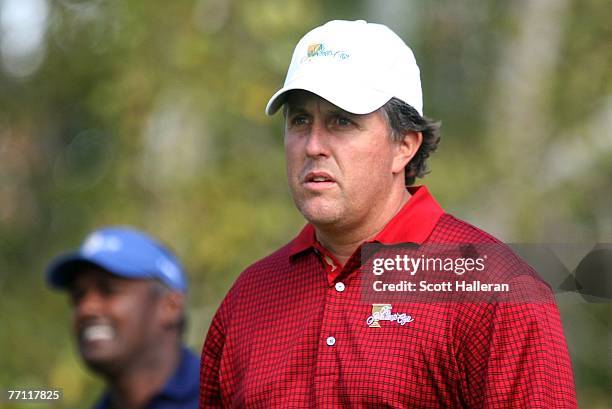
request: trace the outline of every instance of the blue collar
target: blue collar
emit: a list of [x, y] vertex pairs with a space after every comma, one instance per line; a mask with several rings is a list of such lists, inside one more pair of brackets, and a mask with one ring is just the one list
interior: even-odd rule
[[[174, 374], [168, 381], [162, 390], [156, 395], [153, 398], [146, 407], [148, 409], [178, 409], [197, 408], [199, 396], [199, 374], [200, 360], [187, 348], [182, 346], [181, 355], [181, 360]], [[110, 408], [110, 396], [107, 390], [95, 406], [94, 409], [106, 409]]]

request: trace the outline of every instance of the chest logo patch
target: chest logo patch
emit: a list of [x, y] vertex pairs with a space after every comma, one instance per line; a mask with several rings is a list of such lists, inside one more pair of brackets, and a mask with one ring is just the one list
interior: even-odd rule
[[413, 322], [415, 320], [412, 316], [405, 313], [392, 313], [392, 304], [372, 304], [372, 314], [367, 318], [366, 322], [369, 328], [380, 328], [381, 326], [379, 321], [391, 321], [403, 326], [407, 323]]

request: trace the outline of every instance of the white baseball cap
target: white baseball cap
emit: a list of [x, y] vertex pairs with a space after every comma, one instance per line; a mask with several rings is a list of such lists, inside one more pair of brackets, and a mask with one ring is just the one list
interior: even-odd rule
[[367, 22], [363, 20], [354, 21], [334, 20], [316, 28], [307, 33], [298, 43], [294, 51], [283, 87], [274, 94], [267, 104], [265, 111], [267, 115], [273, 115], [285, 102], [288, 91], [297, 89], [309, 91], [316, 94], [348, 112], [356, 114], [366, 114], [376, 110], [395, 97], [412, 106], [422, 115], [422, 94], [419, 68], [412, 51], [401, 38], [385, 25]]

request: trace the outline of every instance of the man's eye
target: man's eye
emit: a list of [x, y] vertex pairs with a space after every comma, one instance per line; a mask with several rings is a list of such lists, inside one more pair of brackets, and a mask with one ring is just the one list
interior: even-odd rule
[[338, 126], [344, 127], [352, 125], [353, 123], [349, 118], [341, 116], [337, 116], [335, 121]]
[[104, 283], [104, 284], [100, 286], [100, 292], [105, 295], [112, 295], [117, 293], [120, 292], [121, 288], [120, 286], [112, 283]]
[[78, 290], [73, 290], [70, 292], [70, 296], [69, 298], [71, 305], [77, 305], [83, 297], [84, 295], [84, 291]]
[[346, 116], [342, 115], [339, 115], [334, 118], [334, 124], [341, 127], [345, 127], [353, 125], [354, 123], [352, 119]]
[[291, 124], [294, 126], [300, 126], [304, 125], [308, 123], [308, 118], [305, 116], [297, 115], [291, 119]]

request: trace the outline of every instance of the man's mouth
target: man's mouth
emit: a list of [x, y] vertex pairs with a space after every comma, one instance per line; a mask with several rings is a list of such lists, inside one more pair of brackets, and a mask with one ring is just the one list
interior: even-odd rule
[[109, 325], [103, 324], [96, 324], [94, 325], [90, 325], [82, 329], [81, 334], [81, 340], [86, 342], [103, 341], [111, 340], [115, 336], [115, 332], [113, 328]]
[[310, 172], [304, 177], [303, 182], [304, 186], [309, 189], [316, 190], [326, 189], [331, 187], [337, 184], [334, 178], [329, 173], [321, 171], [313, 171], [315, 172]]

